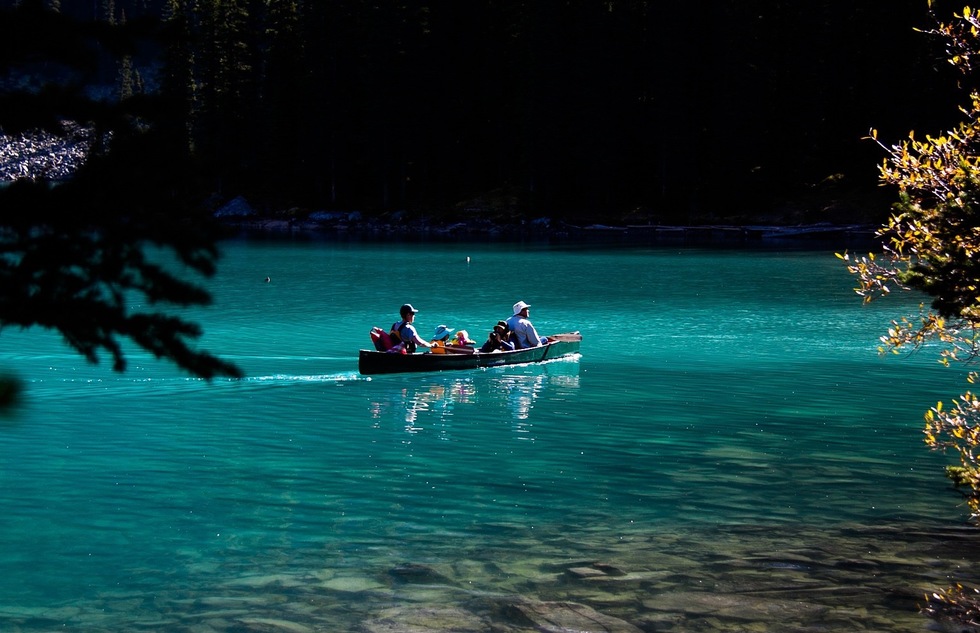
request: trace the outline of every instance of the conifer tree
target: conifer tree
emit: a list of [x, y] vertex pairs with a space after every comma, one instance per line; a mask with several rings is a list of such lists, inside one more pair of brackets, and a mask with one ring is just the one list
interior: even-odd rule
[[163, 54], [163, 69], [161, 81], [161, 95], [169, 104], [172, 112], [178, 117], [179, 123], [174, 132], [185, 150], [192, 155], [196, 149], [194, 133], [199, 108], [195, 74], [196, 44], [191, 26], [193, 18], [193, 7], [190, 0], [167, 0], [163, 10], [163, 19], [166, 35], [165, 48]]
[[[201, 192], [186, 153], [168, 127], [171, 116], [166, 104], [145, 94], [117, 102], [92, 101], [78, 82], [59, 83], [60, 75], [47, 76], [44, 90], [0, 93], [0, 124], [7, 133], [44, 129], [59, 132], [67, 121], [94, 129], [106, 143], [94, 145], [87, 160], [68, 181], [55, 186], [41, 179], [21, 179], [0, 190], [0, 326], [39, 327], [58, 331], [69, 345], [93, 363], [108, 353], [114, 370], [126, 369], [122, 340], [129, 339], [143, 349], [200, 377], [241, 375], [236, 367], [192, 345], [202, 332], [200, 326], [166, 311], [169, 306], [206, 305], [211, 297], [200, 282], [216, 272], [218, 228], [199, 203]], [[8, 45], [0, 49], [0, 67], [16, 70], [26, 61], [25, 73], [38, 58], [83, 77], [94, 77], [101, 50], [133, 50], [136, 37], [148, 34], [127, 24], [112, 27], [75, 21], [43, 8], [39, 0], [25, 0], [17, 8], [0, 11], [0, 36]], [[180, 276], [146, 255], [149, 245], [170, 251], [190, 274]], [[56, 37], [57, 47], [47, 45]]]

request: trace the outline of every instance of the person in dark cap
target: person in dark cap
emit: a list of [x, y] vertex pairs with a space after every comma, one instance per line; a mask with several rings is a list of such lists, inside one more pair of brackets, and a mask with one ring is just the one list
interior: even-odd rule
[[514, 349], [514, 345], [508, 340], [506, 326], [505, 322], [499, 321], [489, 333], [487, 340], [479, 350], [483, 353], [488, 353], [499, 350], [502, 351], [510, 351]]
[[400, 309], [401, 320], [396, 322], [392, 325], [390, 335], [393, 340], [397, 339], [408, 353], [414, 353], [419, 345], [428, 348], [432, 345], [420, 337], [416, 329], [413, 324], [415, 315], [418, 311], [410, 304], [403, 304]]
[[510, 330], [507, 321], [503, 320], [499, 320], [493, 329], [498, 335], [501, 340], [510, 343], [511, 349], [514, 349], [514, 343], [511, 331]]

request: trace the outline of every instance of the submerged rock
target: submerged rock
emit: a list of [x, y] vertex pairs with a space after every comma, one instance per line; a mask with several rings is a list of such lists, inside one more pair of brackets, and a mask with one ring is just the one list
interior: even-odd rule
[[602, 579], [621, 578], [627, 576], [627, 572], [609, 563], [595, 562], [588, 565], [584, 565], [578, 564], [565, 570], [565, 573], [569, 576], [580, 579]]
[[579, 578], [584, 579], [588, 578], [605, 577], [608, 575], [604, 572], [592, 567], [575, 567], [567, 569], [567, 574], [575, 578]]
[[741, 594], [682, 591], [660, 595], [644, 600], [644, 606], [652, 611], [670, 612], [688, 617], [709, 617], [736, 622], [794, 622], [804, 623], [827, 612], [828, 607], [797, 600], [786, 600], [770, 598], [762, 598]]
[[307, 625], [275, 618], [243, 618], [239, 620], [240, 625], [239, 630], [250, 633], [314, 633], [315, 629]]
[[628, 573], [620, 568], [609, 563], [599, 562], [592, 563], [592, 568], [601, 571], [608, 576], [615, 577], [622, 577], [628, 575]]
[[572, 602], [525, 602], [514, 604], [512, 610], [516, 618], [524, 618], [539, 631], [550, 633], [567, 633], [599, 631], [606, 633], [643, 633], [640, 628], [624, 620], [605, 614], [585, 605]]
[[392, 568], [388, 571], [388, 577], [398, 582], [424, 584], [444, 584], [450, 582], [448, 578], [431, 567], [423, 564], [413, 563], [404, 563]]
[[361, 628], [367, 633], [477, 633], [491, 630], [489, 619], [460, 608], [414, 607], [397, 607], [383, 610], [376, 617], [362, 623]]

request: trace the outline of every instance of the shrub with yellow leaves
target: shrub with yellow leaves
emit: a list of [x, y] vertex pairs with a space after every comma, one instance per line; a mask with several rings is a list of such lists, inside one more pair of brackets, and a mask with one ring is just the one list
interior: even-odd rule
[[[882, 184], [898, 187], [898, 198], [891, 218], [876, 234], [884, 241], [882, 254], [855, 257], [847, 253], [838, 254], [858, 280], [856, 291], [867, 302], [897, 290], [918, 290], [932, 298], [928, 309], [923, 303], [918, 314], [893, 321], [879, 348], [883, 353], [921, 348], [928, 343], [935, 344], [941, 364], [968, 363], [980, 356], [980, 164], [980, 92], [975, 89], [970, 93], [969, 105], [960, 109], [966, 118], [953, 129], [939, 136], [926, 135], [921, 141], [911, 132], [908, 139], [890, 146], [879, 140], [876, 129], [867, 137], [881, 146], [887, 154], [879, 170]], [[940, 402], [926, 413], [925, 442], [933, 449], [955, 452], [961, 465], [947, 469], [947, 474], [964, 492], [974, 520], [980, 519], [980, 464], [975, 454], [980, 443], [980, 400], [968, 391], [947, 408]], [[974, 61], [980, 60], [980, 15], [967, 6], [949, 22], [924, 32], [945, 39], [948, 61], [968, 78], [974, 76]], [[970, 383], [978, 379], [976, 371], [967, 375]]]
[[[881, 183], [899, 189], [893, 215], [877, 234], [883, 241], [882, 254], [854, 257], [846, 253], [838, 255], [858, 280], [856, 291], [867, 302], [897, 290], [918, 290], [931, 298], [930, 306], [920, 305], [918, 314], [893, 321], [879, 348], [883, 353], [922, 348], [927, 343], [938, 352], [940, 362], [947, 366], [954, 362], [968, 364], [980, 355], [980, 135], [980, 91], [972, 89], [966, 106], [960, 107], [964, 120], [945, 134], [917, 139], [913, 132], [902, 142], [890, 146], [880, 141], [874, 128], [868, 137], [884, 149], [886, 156], [880, 168]], [[931, 449], [954, 453], [960, 464], [946, 467], [946, 474], [963, 494], [974, 521], [980, 521], [980, 398], [969, 390], [946, 407], [941, 401], [925, 413], [925, 442]], [[950, 23], [939, 22], [925, 33], [944, 39], [948, 61], [963, 74], [967, 85], [976, 84], [975, 62], [980, 61], [980, 14], [967, 6]], [[923, 612], [941, 622], [952, 622], [971, 627], [980, 626], [980, 592], [959, 586], [927, 595]], [[979, 375], [974, 370], [967, 375], [968, 382], [975, 383]]]

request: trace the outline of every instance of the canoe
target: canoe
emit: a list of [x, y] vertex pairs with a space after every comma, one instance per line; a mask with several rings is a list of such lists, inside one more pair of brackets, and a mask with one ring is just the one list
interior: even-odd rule
[[487, 353], [470, 350], [465, 351], [448, 349], [446, 353], [427, 353], [405, 354], [382, 352], [362, 349], [359, 353], [359, 372], [364, 375], [394, 373], [423, 372], [470, 369], [542, 362], [572, 355], [578, 353], [582, 336], [577, 332], [548, 335], [549, 343], [538, 347], [507, 351], [498, 351]]

